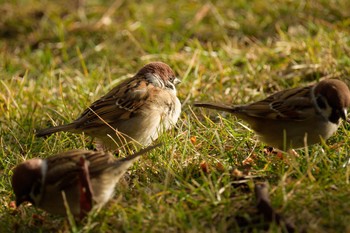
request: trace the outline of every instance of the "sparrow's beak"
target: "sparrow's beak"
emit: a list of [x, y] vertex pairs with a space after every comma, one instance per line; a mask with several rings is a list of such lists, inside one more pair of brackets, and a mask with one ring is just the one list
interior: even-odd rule
[[339, 116], [344, 120], [348, 119], [347, 118], [347, 109], [341, 109], [343, 110], [339, 110]]
[[176, 85], [178, 84], [181, 83], [181, 80], [177, 78], [175, 78], [173, 82], [175, 86]]

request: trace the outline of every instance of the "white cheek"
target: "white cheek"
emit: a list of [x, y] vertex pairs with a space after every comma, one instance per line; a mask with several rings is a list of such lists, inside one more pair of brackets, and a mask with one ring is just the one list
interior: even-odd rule
[[324, 109], [324, 113], [321, 114], [324, 115], [328, 120], [332, 113], [332, 109], [327, 103], [327, 107], [325, 111]]
[[169, 91], [176, 96], [177, 94], [177, 92], [174, 84], [171, 83], [170, 86], [171, 84], [172, 88], [169, 88]]
[[41, 160], [42, 162], [41, 161], [41, 166], [42, 182], [44, 185], [45, 181], [45, 180], [48, 168], [48, 165], [46, 160]]
[[146, 73], [148, 74], [145, 74], [146, 78], [155, 86], [162, 87], [160, 88], [164, 87], [164, 85], [159, 76], [160, 75], [150, 73]]

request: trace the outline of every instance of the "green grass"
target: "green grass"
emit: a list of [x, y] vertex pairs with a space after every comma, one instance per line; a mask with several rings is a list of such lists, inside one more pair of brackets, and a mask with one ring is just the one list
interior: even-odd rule
[[[340, 78], [349, 84], [350, 64], [350, 2], [346, 0], [316, 1], [239, 0], [235, 1], [160, 1], [86, 1], [85, 5], [73, 7], [76, 1], [18, 0], [9, 3], [0, 0], [0, 232], [251, 232], [259, 232], [265, 229], [271, 232], [285, 232], [283, 226], [271, 225], [266, 227], [257, 213], [254, 192], [254, 181], [269, 181], [272, 206], [295, 226], [298, 232], [349, 232], [350, 206], [349, 124], [343, 124], [335, 135], [324, 144], [311, 146], [307, 151], [299, 151], [300, 157], [280, 157], [264, 152], [264, 147], [244, 123], [229, 115], [191, 108], [192, 101], [211, 100], [240, 104], [258, 100], [276, 91], [292, 87], [307, 85], [325, 77]], [[88, 218], [74, 227], [64, 218], [51, 215], [30, 206], [23, 206], [16, 211], [8, 205], [14, 198], [10, 183], [13, 167], [27, 158], [43, 157], [74, 148], [88, 148], [91, 139], [85, 136], [62, 133], [56, 134], [45, 140], [34, 136], [35, 130], [56, 124], [66, 123], [76, 118], [87, 106], [106, 92], [123, 78], [132, 76], [144, 64], [158, 60], [168, 63], [183, 81], [178, 87], [179, 99], [184, 103], [181, 117], [175, 129], [158, 138], [165, 144], [139, 161], [129, 172], [131, 179], [119, 186], [114, 199], [98, 213], [91, 213]], [[241, 180], [235, 175], [235, 169], [255, 177]], [[207, 172], [203, 171], [203, 161], [210, 167]]]

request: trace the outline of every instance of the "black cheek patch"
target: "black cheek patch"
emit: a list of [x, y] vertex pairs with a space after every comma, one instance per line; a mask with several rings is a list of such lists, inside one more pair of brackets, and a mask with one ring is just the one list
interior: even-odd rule
[[340, 116], [338, 112], [336, 111], [338, 110], [333, 109], [331, 115], [329, 117], [329, 121], [335, 124], [338, 124], [339, 122]]
[[319, 108], [322, 109], [326, 109], [327, 107], [326, 103], [325, 102], [322, 97], [318, 96], [320, 97], [317, 97], [316, 101]]
[[166, 83], [165, 86], [166, 87], [169, 89], [170, 89], [174, 90], [174, 86], [168, 83]]

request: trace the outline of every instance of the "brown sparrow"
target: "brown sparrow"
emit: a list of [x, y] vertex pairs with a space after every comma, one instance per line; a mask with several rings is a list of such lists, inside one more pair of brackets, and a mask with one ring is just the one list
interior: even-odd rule
[[158, 146], [151, 146], [125, 158], [117, 160], [110, 152], [81, 150], [73, 150], [52, 156], [45, 159], [35, 158], [25, 161], [15, 167], [13, 171], [12, 184], [13, 189], [16, 196], [16, 204], [17, 206], [26, 201], [30, 202], [35, 206], [53, 214], [66, 215], [66, 209], [63, 194], [65, 196], [69, 209], [74, 216], [83, 216], [93, 208], [99, 209], [113, 196], [114, 190], [117, 183], [121, 177], [132, 164], [143, 154]]
[[345, 120], [347, 116], [347, 109], [350, 105], [350, 92], [348, 87], [344, 82], [334, 79], [326, 79], [314, 85], [305, 87], [289, 89], [278, 92], [260, 101], [245, 105], [228, 106], [220, 104], [210, 103], [195, 103], [194, 106], [219, 110], [229, 112], [248, 123], [251, 127], [258, 135], [261, 141], [271, 146], [284, 150], [303, 147], [307, 142], [307, 145], [318, 143], [322, 140], [328, 139], [331, 135], [335, 133], [339, 125], [340, 118]]
[[178, 120], [181, 110], [181, 104], [177, 96], [177, 92], [175, 87], [180, 81], [175, 75], [173, 71], [167, 64], [160, 62], [153, 62], [146, 65], [134, 76], [124, 81], [115, 87], [104, 96], [96, 101], [82, 113], [78, 119], [69, 124], [53, 127], [41, 130], [35, 134], [39, 137], [46, 136], [59, 131], [66, 131], [74, 133], [84, 133], [97, 138], [98, 144], [102, 144], [103, 149], [115, 149], [129, 142], [133, 142], [143, 145], [147, 145], [157, 138], [160, 133], [164, 130], [170, 129]]

